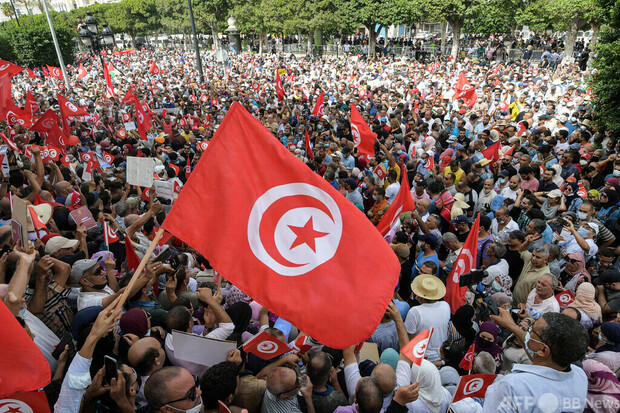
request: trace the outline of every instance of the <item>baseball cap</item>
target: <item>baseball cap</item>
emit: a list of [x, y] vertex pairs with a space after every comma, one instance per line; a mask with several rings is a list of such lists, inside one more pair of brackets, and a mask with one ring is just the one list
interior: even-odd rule
[[356, 188], [357, 186], [357, 181], [353, 178], [348, 178], [344, 180], [344, 182], [345, 184], [350, 186], [352, 188]]
[[457, 138], [453, 136], [447, 139], [448, 144], [449, 143], [453, 143], [457, 142]]
[[500, 172], [500, 176], [507, 177], [510, 175], [509, 171], [505, 170], [504, 170]]
[[598, 234], [599, 232], [599, 225], [595, 223], [591, 222], [584, 222], [583, 224], [588, 226], [594, 230], [595, 234]]
[[435, 235], [431, 234], [424, 234], [418, 237], [418, 241], [423, 241], [427, 243], [431, 246], [431, 249], [435, 249], [437, 245], [437, 239]]
[[453, 225], [462, 224], [468, 224], [469, 222], [466, 216], [467, 215], [459, 215], [454, 219], [449, 222]]
[[97, 265], [97, 261], [92, 260], [88, 259], [83, 259], [75, 262], [72, 267], [71, 272], [71, 276], [74, 282], [78, 283], [82, 277], [85, 272], [91, 269]]
[[79, 243], [79, 241], [74, 239], [69, 239], [59, 235], [53, 237], [48, 240], [45, 247], [45, 251], [47, 255], [52, 255], [61, 249], [66, 248], [72, 248], [76, 247]]
[[548, 193], [548, 197], [551, 198], [560, 198], [562, 195], [561, 191], [558, 189], [554, 189]]

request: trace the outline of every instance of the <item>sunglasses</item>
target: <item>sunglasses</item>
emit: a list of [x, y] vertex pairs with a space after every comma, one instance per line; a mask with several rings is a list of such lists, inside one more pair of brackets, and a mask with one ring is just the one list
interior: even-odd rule
[[[192, 388], [186, 393], [185, 397], [164, 403], [162, 406], [166, 406], [170, 404], [178, 402], [187, 400], [191, 400], [194, 403], [197, 397], [197, 391], [196, 391], [199, 386], [199, 380], [198, 376], [194, 375], [193, 376], [194, 380], [194, 384]], [[174, 409], [173, 405], [168, 407], [173, 407]]]

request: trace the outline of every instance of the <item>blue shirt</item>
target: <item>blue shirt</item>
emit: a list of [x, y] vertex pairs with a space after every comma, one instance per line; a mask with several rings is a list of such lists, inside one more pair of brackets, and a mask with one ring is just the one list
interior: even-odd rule
[[433, 255], [426, 257], [424, 256], [424, 252], [420, 252], [412, 269], [412, 274], [411, 281], [413, 281], [418, 274], [424, 262], [430, 261], [434, 262], [437, 266], [437, 270], [435, 275], [438, 277], [439, 275], [439, 270], [440, 266], [437, 254], [435, 252]]
[[[517, 412], [521, 413], [572, 412], [582, 412], [585, 407], [588, 384], [587, 378], [583, 370], [572, 364], [569, 372], [563, 372], [547, 367], [534, 365], [514, 364], [512, 373], [495, 382], [487, 389], [483, 412]], [[550, 408], [555, 405], [555, 409]]]

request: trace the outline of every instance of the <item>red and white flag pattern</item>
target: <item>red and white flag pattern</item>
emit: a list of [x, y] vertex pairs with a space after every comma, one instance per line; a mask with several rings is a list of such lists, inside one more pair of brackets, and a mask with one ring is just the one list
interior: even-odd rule
[[246, 343], [244, 344], [243, 348], [245, 352], [251, 353], [263, 359], [267, 360], [290, 352], [291, 350], [287, 345], [276, 338], [272, 335], [265, 331], [260, 331], [256, 336]]
[[431, 337], [432, 333], [432, 329], [425, 329], [411, 340], [411, 341], [401, 348], [401, 353], [415, 364], [420, 365], [423, 359]]
[[475, 348], [475, 344], [472, 344], [463, 358], [459, 365], [460, 368], [464, 370], [471, 371], [473, 368], [473, 363]]
[[477, 259], [478, 239], [480, 215], [478, 215], [459, 254], [456, 262], [453, 266], [446, 280], [446, 290], [445, 301], [450, 305], [452, 314], [466, 302], [465, 294], [467, 290], [467, 286], [460, 287], [460, 276], [465, 273], [469, 272], [476, 267]]
[[385, 237], [397, 223], [401, 214], [415, 209], [415, 204], [411, 195], [406, 169], [402, 173], [401, 185], [397, 195], [384, 214], [381, 220], [377, 226], [377, 230]]
[[115, 232], [107, 221], [103, 222], [104, 231], [105, 245], [109, 247], [112, 243], [119, 241], [119, 238]]
[[374, 147], [377, 136], [377, 134], [372, 131], [360, 113], [356, 106], [352, 103], [351, 108], [350, 122], [351, 124], [351, 133], [355, 146], [360, 154], [374, 155], [375, 152]]
[[314, 107], [312, 112], [313, 116], [320, 117], [324, 116], [325, 114], [324, 99], [324, 92], [321, 90], [320, 94], [316, 101], [316, 103]]
[[497, 377], [495, 374], [475, 374], [473, 375], [467, 375], [460, 378], [459, 384], [453, 398], [452, 403], [454, 403], [465, 398], [471, 397], [474, 398], [485, 398], [487, 388], [494, 382]]
[[573, 302], [575, 298], [575, 293], [570, 290], [566, 290], [562, 292], [555, 295], [555, 297], [561, 308], [565, 308]]

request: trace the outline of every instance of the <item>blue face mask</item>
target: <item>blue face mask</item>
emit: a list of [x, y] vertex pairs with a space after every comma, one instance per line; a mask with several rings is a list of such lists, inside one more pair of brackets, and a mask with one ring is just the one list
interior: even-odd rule
[[586, 229], [582, 228], [579, 228], [580, 229], [576, 232], [584, 239], [588, 237], [588, 233]]
[[497, 292], [501, 291], [502, 287], [500, 284], [495, 281], [493, 281], [492, 284], [492, 289]]
[[530, 333], [531, 332], [527, 331], [525, 336], [524, 343], [524, 348], [531, 358], [533, 358], [535, 354], [535, 352], [529, 348], [530, 334]]
[[613, 345], [616, 343], [611, 342], [608, 340], [603, 338], [601, 332], [599, 332], [598, 337], [599, 341], [607, 345]]

